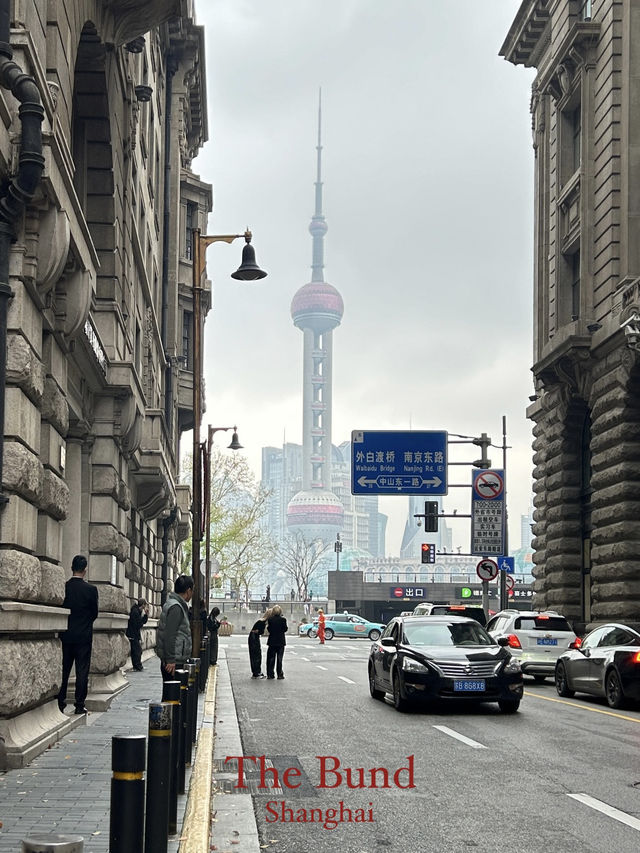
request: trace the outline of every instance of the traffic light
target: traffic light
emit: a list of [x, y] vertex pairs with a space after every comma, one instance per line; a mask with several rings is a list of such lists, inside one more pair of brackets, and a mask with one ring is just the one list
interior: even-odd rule
[[487, 456], [487, 452], [488, 448], [491, 444], [491, 438], [486, 433], [482, 433], [481, 436], [473, 439], [472, 443], [477, 446], [481, 447], [481, 458], [472, 463], [473, 467], [488, 470], [491, 466], [491, 461]]
[[434, 543], [421, 543], [421, 563], [435, 563], [436, 548]]
[[438, 532], [438, 505], [437, 501], [425, 501], [425, 532]]

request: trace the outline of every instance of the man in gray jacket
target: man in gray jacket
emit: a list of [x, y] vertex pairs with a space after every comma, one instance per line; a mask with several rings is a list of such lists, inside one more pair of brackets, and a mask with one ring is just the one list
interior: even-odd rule
[[192, 641], [189, 617], [188, 604], [192, 599], [194, 583], [192, 576], [182, 575], [176, 579], [173, 592], [169, 593], [162, 610], [157, 629], [156, 648], [156, 654], [161, 658], [161, 671], [163, 680], [173, 680], [176, 668], [180, 669], [191, 655], [192, 651]]

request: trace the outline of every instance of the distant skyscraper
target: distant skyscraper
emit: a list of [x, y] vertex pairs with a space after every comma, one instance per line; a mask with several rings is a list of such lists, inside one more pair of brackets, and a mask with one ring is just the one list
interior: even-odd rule
[[300, 531], [309, 540], [319, 539], [330, 541], [342, 530], [344, 516], [343, 504], [331, 490], [332, 372], [332, 331], [340, 324], [343, 313], [343, 301], [338, 291], [324, 280], [324, 237], [328, 228], [322, 211], [321, 146], [321, 104], [319, 104], [318, 120], [317, 175], [315, 186], [315, 211], [309, 228], [313, 241], [312, 272], [311, 282], [299, 289], [292, 300], [291, 311], [294, 325], [304, 332], [303, 364], [303, 425], [302, 490], [293, 497], [287, 508], [287, 522], [290, 532]]

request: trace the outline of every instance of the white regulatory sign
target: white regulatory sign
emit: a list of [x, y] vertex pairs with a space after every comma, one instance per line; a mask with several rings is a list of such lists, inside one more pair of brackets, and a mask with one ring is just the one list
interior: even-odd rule
[[479, 561], [476, 568], [476, 572], [479, 578], [484, 581], [489, 581], [494, 579], [497, 575], [499, 570], [496, 561], [489, 559], [484, 559]]

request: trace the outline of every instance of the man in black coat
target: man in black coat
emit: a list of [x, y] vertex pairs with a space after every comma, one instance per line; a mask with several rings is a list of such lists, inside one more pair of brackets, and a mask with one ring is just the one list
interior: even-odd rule
[[279, 605], [275, 605], [271, 611], [271, 615], [267, 622], [267, 626], [269, 631], [269, 636], [267, 642], [267, 659], [266, 666], [268, 679], [274, 679], [274, 664], [276, 670], [278, 679], [284, 679], [282, 664], [284, 652], [286, 644], [286, 634], [288, 627], [286, 619], [282, 616], [282, 612]]
[[61, 687], [58, 696], [58, 705], [61, 712], [65, 710], [68, 682], [71, 669], [75, 663], [76, 682], [75, 687], [75, 714], [86, 714], [85, 702], [88, 690], [88, 682], [93, 636], [93, 624], [98, 614], [98, 592], [96, 587], [85, 582], [87, 559], [82, 555], [76, 555], [72, 562], [72, 576], [66, 583], [63, 607], [70, 609], [67, 631], [61, 632], [63, 667]]
[[143, 671], [142, 658], [141, 629], [148, 619], [148, 608], [145, 599], [139, 599], [132, 607], [130, 613], [126, 634], [130, 641], [132, 666], [135, 671]]

